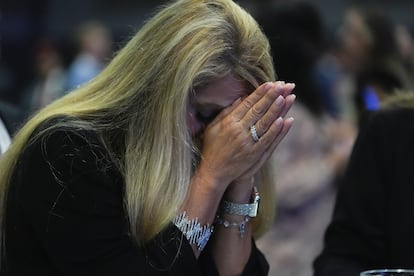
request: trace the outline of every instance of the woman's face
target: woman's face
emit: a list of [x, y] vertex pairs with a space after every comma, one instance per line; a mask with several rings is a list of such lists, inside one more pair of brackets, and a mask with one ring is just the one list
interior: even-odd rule
[[243, 98], [247, 96], [248, 92], [244, 81], [234, 79], [232, 76], [227, 76], [216, 80], [204, 87], [195, 91], [195, 95], [191, 98], [187, 114], [187, 123], [191, 136], [195, 137], [203, 132], [204, 129], [216, 116], [224, 108], [230, 105], [239, 98]]

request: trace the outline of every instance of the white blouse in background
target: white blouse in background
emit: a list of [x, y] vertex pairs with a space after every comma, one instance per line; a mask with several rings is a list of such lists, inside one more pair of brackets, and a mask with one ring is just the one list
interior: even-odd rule
[[8, 132], [6, 127], [2, 120], [0, 118], [0, 155], [2, 155], [7, 150], [10, 145], [11, 141], [11, 139]]

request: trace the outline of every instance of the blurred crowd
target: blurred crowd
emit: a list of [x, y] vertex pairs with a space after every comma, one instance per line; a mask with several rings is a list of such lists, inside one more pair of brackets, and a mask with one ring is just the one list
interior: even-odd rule
[[[29, 74], [7, 67], [4, 56], [2, 56], [1, 68], [3, 75], [0, 79], [0, 117], [10, 134], [14, 133], [24, 121], [35, 112], [68, 93], [75, 88], [92, 79], [102, 70], [112, 54], [113, 48], [113, 39], [110, 29], [102, 22], [94, 20], [79, 23], [74, 29], [70, 41], [71, 46], [70, 54], [66, 54], [60, 42], [54, 38], [41, 36], [35, 41], [32, 51], [32, 64], [29, 62], [25, 65], [31, 69]], [[26, 84], [19, 83], [19, 74], [26, 74]]]
[[277, 202], [277, 216], [274, 227], [259, 243], [270, 260], [271, 266], [271, 275], [312, 275], [312, 263], [322, 248], [325, 229], [331, 217], [336, 190], [348, 161], [356, 135], [384, 100], [396, 93], [405, 93], [414, 87], [414, 45], [411, 31], [407, 26], [398, 24], [383, 10], [372, 5], [362, 5], [350, 4], [344, 12], [341, 25], [332, 33], [328, 33], [327, 28], [317, 8], [308, 2], [298, 1], [280, 1], [275, 4], [257, 9], [257, 18], [270, 40], [277, 74], [280, 79], [296, 83], [295, 93], [298, 98], [290, 113], [295, 119], [295, 125], [277, 150], [275, 156], [275, 167]]
[[[336, 186], [346, 165], [357, 132], [364, 124], [371, 113], [378, 109], [382, 101], [397, 91], [405, 92], [413, 88], [414, 80], [414, 43], [411, 30], [407, 26], [395, 23], [386, 12], [373, 6], [351, 5], [344, 12], [342, 23], [333, 33], [329, 32], [317, 8], [308, 2], [294, 1], [279, 1], [274, 4], [256, 6], [254, 14], [270, 40], [276, 71], [279, 79], [296, 84], [297, 101], [289, 114], [295, 118], [295, 125], [276, 152], [274, 172], [277, 180], [278, 211], [274, 229], [258, 243], [268, 257], [271, 268], [271, 275], [311, 275], [313, 260], [321, 249], [323, 231], [329, 219]], [[33, 44], [34, 49], [33, 64], [27, 64], [34, 76], [30, 82], [19, 85], [20, 91], [11, 91], [11, 80], [20, 78], [9, 74], [20, 74], [0, 63], [0, 135], [4, 149], [9, 141], [1, 135], [5, 128], [11, 137], [23, 120], [34, 112], [86, 82], [98, 74], [112, 54], [114, 44], [110, 29], [101, 22], [89, 21], [79, 25], [73, 34], [75, 48], [69, 59], [61, 51], [59, 42], [52, 37], [42, 37]]]

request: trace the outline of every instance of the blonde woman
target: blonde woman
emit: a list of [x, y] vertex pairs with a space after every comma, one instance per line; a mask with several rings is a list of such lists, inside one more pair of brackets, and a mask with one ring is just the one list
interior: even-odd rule
[[274, 206], [273, 185], [266, 168], [267, 160], [292, 125], [293, 119], [284, 117], [296, 98], [291, 92], [295, 85], [276, 82], [267, 40], [252, 17], [231, 0], [183, 0], [170, 3], [151, 18], [95, 79], [45, 108], [28, 121], [16, 136], [11, 147], [0, 162], [0, 176], [2, 203], [2, 271], [9, 275], [176, 275], [267, 275], [268, 264], [254, 242], [272, 221]]

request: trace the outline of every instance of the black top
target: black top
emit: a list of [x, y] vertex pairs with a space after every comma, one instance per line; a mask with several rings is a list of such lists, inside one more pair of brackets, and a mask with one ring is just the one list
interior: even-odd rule
[[[30, 145], [25, 149], [16, 169], [10, 188], [6, 207], [5, 238], [5, 256], [2, 261], [2, 275], [218, 275], [214, 262], [206, 249], [197, 261], [190, 246], [179, 230], [172, 224], [149, 243], [139, 247], [132, 241], [127, 217], [123, 204], [123, 180], [119, 172], [114, 166], [94, 132], [82, 131], [70, 129], [59, 129]], [[253, 242], [252, 254], [245, 269], [245, 275], [266, 275], [268, 271], [268, 263]]]
[[325, 244], [321, 254], [314, 263], [315, 275], [319, 276], [344, 275], [348, 276], [359, 275], [360, 271], [377, 268], [414, 268], [414, 213], [413, 209], [414, 187], [414, 120], [414, 109], [400, 109], [382, 111], [374, 115], [358, 136], [343, 183], [339, 187], [336, 203], [332, 220], [325, 235]]

